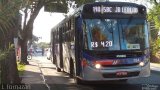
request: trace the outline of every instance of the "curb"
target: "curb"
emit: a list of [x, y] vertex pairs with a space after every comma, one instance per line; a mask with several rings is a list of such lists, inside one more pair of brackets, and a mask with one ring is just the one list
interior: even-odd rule
[[151, 70], [160, 72], [160, 65], [156, 64], [150, 63], [150, 68]]

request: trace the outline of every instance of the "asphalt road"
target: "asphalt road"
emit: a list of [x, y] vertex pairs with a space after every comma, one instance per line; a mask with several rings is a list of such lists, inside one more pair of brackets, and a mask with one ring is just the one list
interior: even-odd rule
[[128, 79], [127, 83], [117, 82], [111, 81], [113, 82], [97, 82], [89, 84], [79, 85], [77, 85], [75, 84], [73, 79], [68, 77], [69, 76], [65, 73], [61, 72], [56, 72], [55, 66], [51, 63], [51, 61], [46, 59], [46, 57], [35, 57], [34, 59], [38, 64], [42, 73], [43, 73], [42, 78], [44, 79], [45, 83], [44, 85], [47, 87], [46, 90], [48, 89], [49, 90], [160, 90], [160, 72], [152, 71], [151, 72], [151, 76], [146, 78], [141, 78], [129, 80]]

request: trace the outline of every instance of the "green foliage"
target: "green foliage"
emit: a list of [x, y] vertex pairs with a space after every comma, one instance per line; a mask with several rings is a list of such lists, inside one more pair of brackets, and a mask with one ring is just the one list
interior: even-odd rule
[[65, 0], [48, 0], [51, 2], [44, 4], [45, 9], [44, 7], [45, 11], [50, 12], [54, 12], [67, 13], [67, 1]]
[[96, 0], [74, 0], [78, 6], [83, 5], [81, 4], [91, 3], [95, 1]]
[[41, 42], [37, 44], [38, 47], [43, 48], [49, 48], [49, 43], [43, 42]]
[[9, 52], [7, 51], [0, 51], [0, 61], [3, 60], [5, 60]]
[[155, 55], [156, 53], [160, 48], [160, 38], [158, 38], [158, 34], [160, 27], [160, 22], [159, 24], [160, 20], [160, 3], [159, 5], [156, 1], [155, 3], [154, 0], [149, 0], [151, 1], [153, 1], [151, 2], [155, 5], [152, 7], [152, 10], [151, 8], [148, 14], [148, 21], [150, 21], [151, 23], [151, 21], [155, 23], [155, 29], [151, 31], [151, 49], [152, 53], [150, 54]]
[[12, 49], [13, 51], [14, 49], [14, 44], [10, 44], [8, 48], [9, 49], [3, 50], [5, 51], [0, 50], [0, 61], [3, 60], [5, 60]]
[[149, 21], [153, 20], [155, 23], [156, 28], [159, 28], [160, 26], [160, 22], [159, 24], [160, 20], [160, 5], [157, 5], [153, 6], [153, 7], [148, 14], [148, 19]]
[[67, 13], [67, 12], [69, 8], [66, 7], [68, 7], [68, 3], [69, 1], [74, 2], [75, 2], [75, 3], [77, 6], [78, 7], [84, 4], [93, 2], [96, 0], [49, 0], [50, 2], [51, 3], [47, 3], [43, 6], [45, 6], [45, 11], [50, 12], [54, 12]]
[[16, 17], [18, 12], [19, 12], [20, 2], [20, 0], [11, 0], [13, 1], [9, 0], [0, 0], [0, 30], [6, 30], [14, 25], [13, 17], [14, 19]]
[[151, 42], [151, 49], [152, 51], [151, 50], [152, 55], [156, 55], [156, 53], [160, 48], [160, 38], [158, 38], [155, 42]]
[[[16, 33], [16, 30], [18, 30], [14, 28], [16, 27], [18, 21], [17, 18], [19, 15], [19, 8], [21, 5], [20, 1], [22, 0], [0, 0], [0, 49], [7, 49], [7, 48], [9, 44], [9, 42], [13, 41], [12, 37], [13, 39], [13, 37]], [[13, 33], [14, 31], [15, 33]]]
[[3, 79], [2, 74], [2, 61], [3, 63], [5, 59], [6, 61], [6, 59], [9, 54], [9, 50], [5, 50], [7, 51], [0, 51], [0, 85], [3, 81], [2, 77]]

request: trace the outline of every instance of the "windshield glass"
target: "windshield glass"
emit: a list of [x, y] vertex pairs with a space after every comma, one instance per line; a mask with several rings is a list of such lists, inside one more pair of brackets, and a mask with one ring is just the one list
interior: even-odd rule
[[146, 20], [142, 19], [131, 18], [129, 19], [85, 19], [84, 22], [84, 29], [83, 27], [84, 33], [85, 38], [84, 36], [85, 49], [94, 50], [134, 50], [143, 49], [149, 47], [148, 37], [148, 33]]

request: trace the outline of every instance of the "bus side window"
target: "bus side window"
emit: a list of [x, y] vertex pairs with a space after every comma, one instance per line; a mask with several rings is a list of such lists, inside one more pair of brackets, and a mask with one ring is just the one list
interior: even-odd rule
[[75, 29], [74, 24], [75, 22], [74, 17], [71, 22], [71, 28], [70, 35], [71, 41], [74, 41], [75, 36], [74, 38], [75, 35], [74, 30], [74, 27]]

